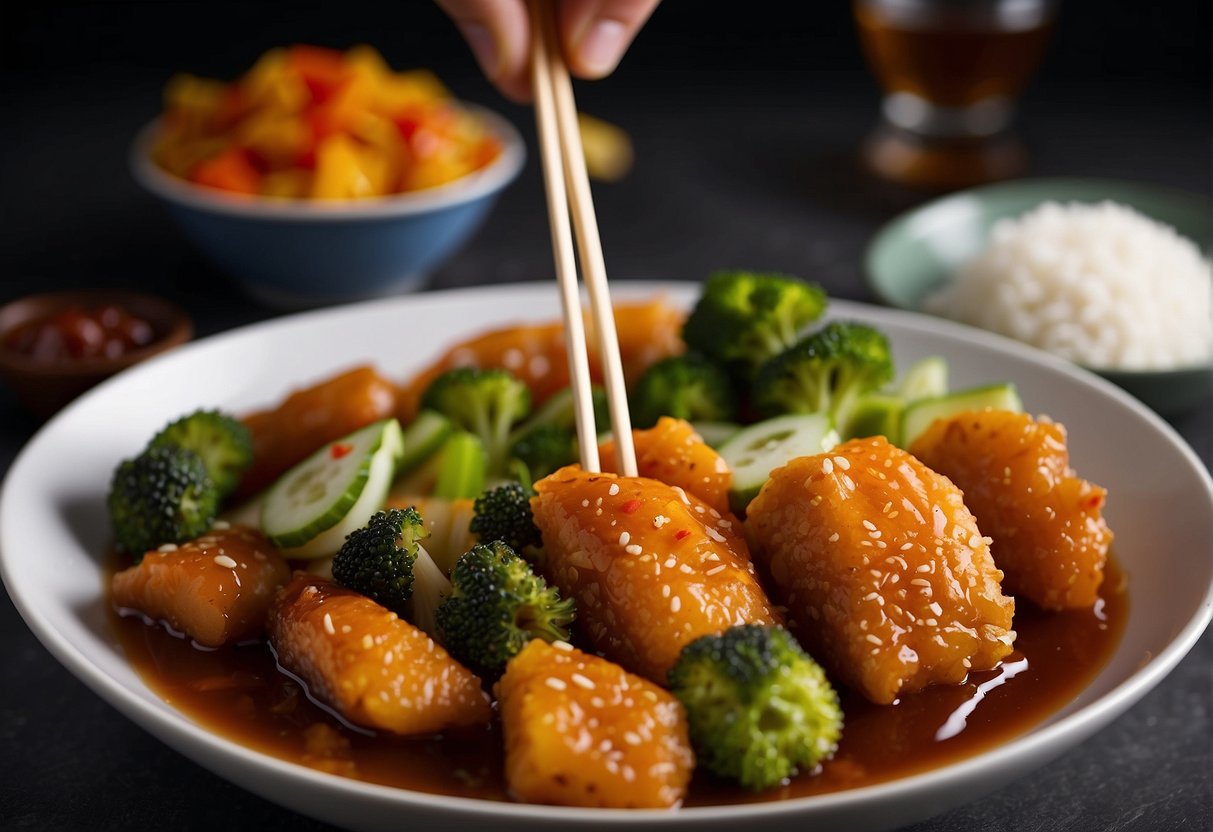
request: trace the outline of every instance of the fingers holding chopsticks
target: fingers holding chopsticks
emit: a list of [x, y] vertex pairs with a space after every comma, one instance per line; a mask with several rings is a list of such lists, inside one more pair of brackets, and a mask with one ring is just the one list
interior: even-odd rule
[[[530, 100], [532, 92], [528, 66], [532, 34], [525, 0], [435, 0], [457, 25], [486, 75], [506, 96], [519, 101]], [[557, 0], [559, 37], [566, 62], [574, 75], [588, 79], [601, 78], [614, 70], [637, 34], [658, 4], [659, 0]]]

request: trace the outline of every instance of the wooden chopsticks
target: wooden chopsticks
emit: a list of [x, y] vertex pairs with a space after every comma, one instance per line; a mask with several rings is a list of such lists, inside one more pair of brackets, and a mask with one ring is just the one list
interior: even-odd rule
[[623, 370], [603, 255], [579, 131], [571, 80], [558, 42], [554, 7], [550, 0], [531, 0], [532, 46], [532, 73], [536, 118], [557, 278], [561, 291], [566, 350], [568, 354], [581, 465], [585, 471], [600, 471], [587, 348], [570, 224], [570, 212], [588, 292], [596, 344], [602, 362], [618, 471], [626, 476], [637, 476], [637, 470]]

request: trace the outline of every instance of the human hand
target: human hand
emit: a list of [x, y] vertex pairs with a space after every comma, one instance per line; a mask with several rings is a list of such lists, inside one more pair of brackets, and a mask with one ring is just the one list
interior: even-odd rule
[[[531, 96], [529, 61], [532, 33], [526, 0], [436, 0], [437, 4], [449, 15], [463, 34], [485, 74], [506, 96], [519, 101], [529, 100]], [[660, 0], [555, 0], [558, 36], [571, 73], [579, 78], [592, 79], [604, 77], [612, 72]]]

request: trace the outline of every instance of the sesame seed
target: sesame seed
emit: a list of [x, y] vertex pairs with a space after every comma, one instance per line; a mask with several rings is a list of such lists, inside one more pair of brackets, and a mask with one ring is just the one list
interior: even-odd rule
[[925, 620], [925, 625], [932, 627], [937, 627], [938, 623], [937, 619], [932, 617]]
[[638, 555], [642, 554], [643, 550], [641, 546], [637, 544], [630, 544], [625, 547], [625, 552], [632, 555]]
[[882, 533], [880, 530], [874, 530], [869, 533], [869, 537], [875, 540], [881, 539]]
[[671, 555], [667, 559], [664, 563], [664, 567], [669, 568], [673, 568], [677, 562], [675, 557]]
[[631, 745], [640, 745], [642, 741], [641, 737], [634, 732], [629, 731], [624, 733], [623, 737], [626, 742]]
[[942, 615], [943, 610], [938, 602], [931, 602], [929, 608], [936, 616]]
[[213, 558], [214, 562], [218, 565], [225, 568], [234, 568], [237, 566], [237, 562], [229, 556], [225, 554], [220, 554]]
[[563, 691], [567, 689], [567, 685], [563, 680], [553, 677], [547, 677], [545, 680], [545, 684], [550, 688], [557, 691]]
[[842, 456], [835, 456], [833, 459], [834, 464], [843, 471], [849, 470], [851, 466], [849, 460]]
[[324, 627], [327, 633], [331, 635], [335, 635], [336, 631], [330, 614], [326, 612], [323, 618]]
[[853, 480], [849, 476], [844, 474], [842, 477], [842, 481], [845, 487], [849, 490], [855, 490], [856, 486]]
[[171, 543], [165, 543], [158, 547], [156, 551], [164, 553], [174, 552], [178, 550], [177, 544]]
[[833, 473], [834, 467], [833, 461], [828, 457], [823, 460], [822, 465], [822, 470], [824, 474], [829, 475]]
[[654, 517], [653, 524], [655, 528], [660, 529], [671, 521], [669, 517], [659, 514]]
[[570, 677], [573, 683], [584, 689], [591, 690], [595, 689], [595, 683], [587, 677], [579, 673], [573, 673]]
[[726, 568], [724, 564], [720, 564], [710, 569], [705, 572], [705, 576], [712, 576], [722, 571]]
[[929, 587], [931, 586], [930, 582], [926, 579], [922, 578], [915, 578], [910, 581], [912, 585], [924, 587]]
[[879, 592], [873, 591], [864, 596], [862, 600], [866, 601], [870, 601], [875, 600], [880, 597]]
[[828, 538], [829, 542], [837, 542], [840, 538], [839, 532], [835, 532]]
[[669, 598], [671, 593], [671, 587], [667, 584], [662, 585], [662, 598]]
[[584, 499], [580, 502], [583, 508], [588, 508], [590, 504], [588, 499]]
[[695, 506], [694, 509], [696, 513], [701, 514], [705, 514], [705, 508], [702, 506]]
[[605, 707], [606, 703], [604, 699], [598, 696], [595, 696], [590, 699], [590, 703], [592, 707], [601, 709]]
[[932, 571], [932, 567], [931, 564], [921, 564], [915, 568], [918, 573], [928, 573]]
[[978, 534], [974, 534], [969, 537], [968, 544], [971, 548], [977, 548], [981, 546], [983, 542], [982, 536]]
[[618, 541], [619, 545], [626, 546], [630, 541], [630, 532], [624, 531], [620, 533]]
[[671, 612], [677, 613], [681, 607], [681, 602], [680, 597], [674, 596], [670, 602], [670, 606]]
[[390, 665], [394, 658], [394, 653], [390, 650], [385, 652], [383, 661], [385, 665]]
[[716, 524], [719, 527], [727, 529], [732, 528], [732, 522], [726, 519], [722, 519], [718, 520]]
[[608, 494], [611, 496], [619, 495], [620, 489], [618, 483], [612, 483], [608, 490]]
[[887, 515], [892, 506], [892, 501], [887, 501], [882, 508], [882, 513]]
[[882, 645], [883, 643], [881, 639], [877, 636], [873, 634], [869, 633], [865, 635], [865, 639], [869, 642], [876, 645]]
[[571, 652], [574, 648], [569, 642], [562, 640], [556, 640], [551, 643], [552, 647], [565, 652]]
[[910, 542], [906, 542], [900, 547], [900, 551], [906, 551], [912, 548], [914, 544]]
[[364, 634], [361, 641], [362, 647], [369, 650], [374, 646], [374, 642], [372, 636], [369, 634]]

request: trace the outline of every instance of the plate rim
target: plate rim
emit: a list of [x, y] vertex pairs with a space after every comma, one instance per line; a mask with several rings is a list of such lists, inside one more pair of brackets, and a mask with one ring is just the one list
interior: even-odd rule
[[[20, 479], [33, 451], [51, 429], [128, 376], [148, 366], [194, 353], [241, 334], [303, 326], [315, 318], [349, 316], [356, 318], [382, 305], [439, 304], [455, 301], [482, 302], [503, 292], [522, 295], [555, 292], [554, 285], [542, 281], [451, 289], [304, 312], [240, 326], [201, 339], [116, 376], [79, 398], [37, 431], [14, 458], [0, 488], [0, 578], [24, 622], [53, 657], [108, 704], [197, 764], [211, 768], [178, 744], [200, 744], [212, 754], [237, 757], [240, 761], [354, 799], [372, 799], [400, 810], [431, 810], [475, 816], [479, 821], [493, 816], [554, 822], [610, 824], [643, 822], [670, 825], [747, 817], [767, 820], [814, 811], [839, 810], [865, 803], [888, 802], [981, 775], [981, 770], [1012, 765], [1017, 760], [1057, 756], [1068, 748], [1054, 748], [1066, 734], [1084, 738], [1129, 708], [1173, 669], [1193, 647], [1213, 617], [1213, 581], [1206, 587], [1195, 614], [1178, 630], [1166, 647], [1114, 688], [1081, 709], [982, 752], [930, 770], [863, 787], [819, 795], [769, 802], [685, 807], [677, 811], [606, 809], [538, 805], [438, 794], [371, 783], [322, 772], [264, 753], [208, 730], [160, 699], [160, 706], [146, 701], [96, 664], [47, 620], [24, 592], [20, 575], [14, 575], [8, 551], [10, 491]], [[859, 316], [927, 334], [980, 343], [1033, 364], [1043, 364], [1097, 390], [1150, 423], [1177, 450], [1204, 485], [1204, 499], [1213, 507], [1213, 480], [1203, 462], [1172, 427], [1145, 406], [1109, 382], [1070, 363], [994, 333], [914, 312], [831, 298], [830, 317]], [[615, 285], [617, 300], [666, 295], [684, 303], [697, 283], [689, 281], [627, 281]]]

